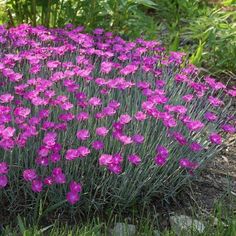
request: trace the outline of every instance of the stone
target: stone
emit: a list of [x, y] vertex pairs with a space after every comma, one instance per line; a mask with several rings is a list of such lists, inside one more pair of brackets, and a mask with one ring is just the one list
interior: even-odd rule
[[114, 227], [111, 231], [111, 236], [134, 236], [136, 232], [136, 226], [131, 224], [121, 223], [116, 223]]
[[191, 235], [191, 233], [195, 231], [195, 232], [202, 233], [204, 232], [205, 227], [203, 223], [188, 216], [184, 215], [172, 215], [174, 216], [170, 216], [170, 221], [171, 227], [175, 232], [178, 236], [179, 235], [182, 233], [186, 233], [187, 235]]

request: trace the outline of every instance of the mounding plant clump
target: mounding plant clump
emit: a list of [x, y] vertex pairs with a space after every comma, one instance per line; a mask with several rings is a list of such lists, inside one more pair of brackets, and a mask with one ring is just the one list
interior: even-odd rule
[[184, 185], [189, 178], [196, 175], [199, 169], [222, 148], [222, 143], [227, 133], [235, 133], [235, 115], [228, 109], [236, 94], [236, 87], [230, 88], [210, 77], [199, 78], [197, 68], [187, 62], [184, 53], [172, 52], [167, 56], [164, 49], [157, 41], [146, 41], [140, 38], [133, 42], [128, 42], [102, 29], [95, 29], [91, 35], [83, 32], [83, 27], [75, 27], [68, 25], [63, 29], [47, 29], [43, 27], [33, 27], [24, 24], [17, 27], [8, 29], [0, 26], [0, 195], [3, 203], [13, 209], [19, 203], [24, 202], [24, 208], [32, 209], [41, 198], [47, 206], [65, 206], [74, 205], [74, 209], [102, 209], [107, 206], [120, 206], [125, 208], [137, 204], [148, 203], [152, 198], [158, 196], [165, 200], [171, 197]]

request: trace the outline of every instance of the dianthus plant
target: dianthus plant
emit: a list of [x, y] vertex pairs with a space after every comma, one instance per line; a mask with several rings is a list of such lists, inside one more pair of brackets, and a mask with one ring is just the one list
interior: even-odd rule
[[220, 150], [227, 133], [235, 133], [235, 120], [234, 111], [230, 111], [230, 105], [236, 94], [236, 87], [230, 88], [208, 76], [200, 78], [197, 68], [188, 63], [184, 53], [176, 52], [166, 53], [164, 48], [156, 41], [146, 41], [140, 38], [132, 43], [101, 29], [95, 29], [91, 35], [83, 32], [83, 28], [68, 25], [63, 29], [51, 29], [22, 25], [8, 29], [0, 26], [0, 187], [1, 195], [9, 204], [23, 199], [30, 204], [39, 194], [49, 205], [61, 202], [83, 207], [101, 208], [107, 205], [119, 205], [127, 207], [132, 204], [148, 202], [153, 196], [165, 199], [174, 195], [190, 177], [197, 175], [199, 169]]

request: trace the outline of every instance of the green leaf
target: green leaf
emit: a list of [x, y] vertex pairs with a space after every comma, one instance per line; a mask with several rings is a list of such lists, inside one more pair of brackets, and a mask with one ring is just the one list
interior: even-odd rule
[[150, 8], [156, 9], [157, 8], [157, 4], [150, 0], [136, 0], [135, 2], [138, 4], [140, 4]]
[[200, 39], [199, 44], [199, 45], [195, 53], [195, 54], [192, 55], [190, 59], [190, 62], [193, 64], [198, 65], [200, 62], [202, 57], [204, 45], [205, 45], [205, 42], [202, 43]]

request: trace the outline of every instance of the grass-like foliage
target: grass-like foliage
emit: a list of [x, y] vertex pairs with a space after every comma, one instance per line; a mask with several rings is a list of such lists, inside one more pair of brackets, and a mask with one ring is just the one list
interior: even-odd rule
[[183, 53], [172, 52], [168, 56], [158, 42], [144, 40], [140, 38], [133, 42], [127, 42], [121, 38], [101, 29], [95, 29], [92, 35], [82, 33], [83, 27], [74, 28], [69, 24], [63, 29], [50, 29], [21, 25], [16, 28], [0, 28], [0, 183], [1, 202], [12, 212], [17, 212], [22, 209], [47, 208], [45, 214], [53, 209], [72, 204], [74, 210], [102, 209], [108, 205], [126, 207], [136, 204], [148, 203], [154, 197], [165, 199], [173, 196], [186, 182], [191, 177], [196, 175], [199, 168], [221, 148], [225, 133], [235, 133], [235, 117], [229, 109], [231, 101], [236, 95], [236, 88], [229, 88], [210, 77], [199, 79], [197, 67], [188, 64]]

